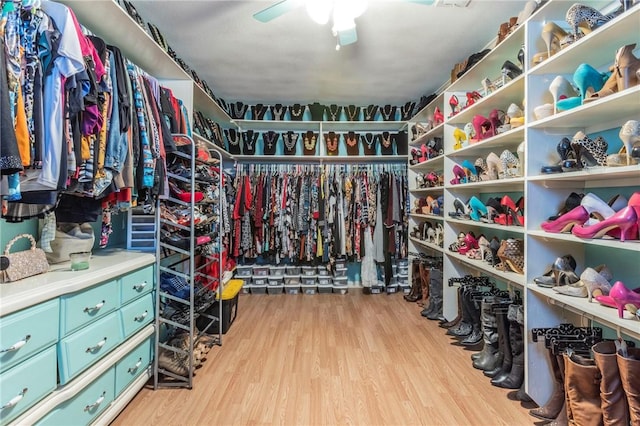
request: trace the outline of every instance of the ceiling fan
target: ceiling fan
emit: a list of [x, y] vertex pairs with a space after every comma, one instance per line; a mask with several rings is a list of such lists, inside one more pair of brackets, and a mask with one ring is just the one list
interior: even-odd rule
[[[359, 17], [367, 9], [367, 0], [282, 0], [252, 15], [256, 20], [266, 23], [295, 9], [304, 6], [306, 7], [308, 15], [316, 22], [322, 26], [332, 20], [332, 31], [337, 40], [336, 50], [343, 46], [357, 42], [357, 35], [355, 22], [355, 18]], [[440, 0], [401, 0], [404, 1], [428, 5], [437, 4]]]

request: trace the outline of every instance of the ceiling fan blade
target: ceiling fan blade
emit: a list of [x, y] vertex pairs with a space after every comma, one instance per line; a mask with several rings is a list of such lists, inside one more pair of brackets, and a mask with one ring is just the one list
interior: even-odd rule
[[338, 32], [338, 40], [340, 45], [343, 46], [354, 43], [357, 41], [357, 34], [355, 26], [354, 28]]
[[257, 20], [264, 23], [268, 22], [296, 8], [300, 6], [304, 3], [302, 0], [282, 0], [254, 14], [253, 17]]

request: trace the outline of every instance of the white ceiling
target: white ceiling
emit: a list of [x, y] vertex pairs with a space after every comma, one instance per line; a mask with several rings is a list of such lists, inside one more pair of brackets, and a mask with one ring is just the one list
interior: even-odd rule
[[[518, 14], [524, 6], [525, 0], [472, 0], [467, 8], [423, 5], [399, 0], [370, 0], [368, 10], [357, 20], [358, 42], [335, 51], [336, 40], [331, 33], [330, 24], [321, 27], [308, 17], [304, 7], [298, 8], [268, 23], [257, 22], [251, 15], [278, 1], [235, 1], [137, 0], [133, 3], [144, 20], [155, 24], [176, 53], [206, 81], [217, 96], [229, 101], [242, 101], [248, 103], [306, 103], [313, 102], [345, 104], [400, 104], [434, 92], [448, 80], [452, 66], [487, 46], [497, 35], [499, 24]], [[515, 51], [513, 61], [517, 63]]]

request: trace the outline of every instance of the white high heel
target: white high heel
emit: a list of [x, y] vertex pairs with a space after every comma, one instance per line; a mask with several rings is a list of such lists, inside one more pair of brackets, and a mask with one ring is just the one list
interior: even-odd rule
[[552, 95], [554, 100], [553, 108], [553, 114], [557, 113], [557, 102], [561, 99], [568, 98], [577, 97], [578, 95], [573, 87], [569, 81], [563, 76], [559, 75], [552, 81], [549, 87], [549, 91]]
[[519, 176], [524, 176], [525, 166], [525, 142], [523, 141], [518, 145], [516, 153], [519, 161]]
[[[581, 199], [581, 204], [590, 216], [594, 216], [596, 218], [591, 218], [587, 221], [586, 226], [592, 225], [613, 216], [618, 211], [593, 193], [588, 193]], [[619, 211], [622, 208], [626, 207], [627, 203], [626, 198], [622, 196], [618, 196], [612, 204], [617, 207]]]
[[627, 165], [631, 165], [631, 155], [634, 145], [640, 142], [640, 121], [636, 120], [628, 120], [621, 128], [619, 134], [620, 139], [621, 139], [626, 150]]

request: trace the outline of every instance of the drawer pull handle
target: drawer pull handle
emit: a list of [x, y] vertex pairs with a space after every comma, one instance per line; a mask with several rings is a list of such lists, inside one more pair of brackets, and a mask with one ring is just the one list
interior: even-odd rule
[[22, 347], [30, 340], [31, 336], [32, 335], [26, 335], [23, 339], [17, 342], [8, 348], [0, 350], [0, 353], [11, 352], [16, 351]]
[[88, 347], [86, 350], [87, 354], [89, 352], [95, 352], [97, 351], [105, 345], [107, 340], [107, 337], [104, 337], [103, 339], [94, 346], [92, 347]]
[[138, 322], [143, 321], [146, 317], [148, 315], [148, 311], [146, 309], [141, 315], [134, 317], [134, 320]]
[[106, 302], [104, 300], [92, 307], [85, 307], [83, 311], [86, 313], [96, 311], [100, 309], [104, 306]]
[[127, 369], [128, 373], [132, 373], [138, 370], [138, 369], [142, 364], [142, 358], [140, 357], [137, 363], [132, 367], [131, 366], [128, 370]]
[[24, 388], [22, 391], [8, 402], [1, 407], [0, 408], [0, 409], [5, 410], [3, 409], [10, 408], [16, 406], [19, 402], [24, 396], [28, 390], [28, 388]]
[[84, 411], [90, 411], [96, 408], [104, 401], [106, 393], [106, 391], [103, 391], [103, 392], [99, 398], [92, 404], [88, 405], [85, 406]]
[[144, 281], [144, 282], [137, 284], [136, 283], [133, 287], [133, 289], [137, 291], [141, 291], [145, 287], [147, 286], [147, 281]]

